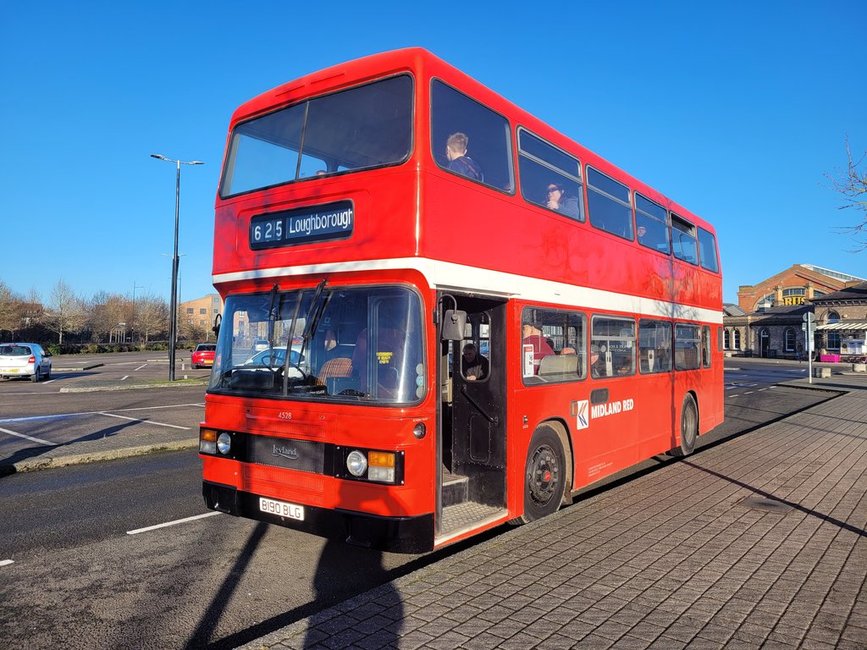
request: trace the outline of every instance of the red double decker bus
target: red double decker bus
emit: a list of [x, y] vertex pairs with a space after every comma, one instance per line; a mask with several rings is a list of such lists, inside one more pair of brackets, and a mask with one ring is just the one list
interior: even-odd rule
[[723, 392], [721, 275], [714, 230], [708, 223], [422, 49], [407, 49], [363, 58], [302, 77], [245, 103], [232, 116], [216, 206], [213, 282], [226, 302], [200, 435], [204, 498], [212, 509], [386, 550], [418, 552], [439, 547], [508, 521], [530, 521], [554, 512], [581, 488], [659, 453], [689, 454], [698, 437], [723, 421]]

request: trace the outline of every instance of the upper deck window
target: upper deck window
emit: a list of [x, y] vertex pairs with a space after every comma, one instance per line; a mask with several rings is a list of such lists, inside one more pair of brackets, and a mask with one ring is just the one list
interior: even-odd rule
[[696, 227], [692, 224], [672, 212], [671, 216], [672, 228], [672, 244], [675, 257], [693, 264], [698, 264], [698, 259], [696, 243]]
[[254, 190], [331, 173], [354, 171], [403, 162], [409, 155], [412, 143], [412, 79], [405, 74], [329, 95], [315, 98], [237, 125], [232, 134], [219, 196], [223, 198]]
[[700, 253], [700, 261], [702, 267], [713, 272], [717, 272], [719, 268], [716, 252], [715, 238], [713, 234], [699, 227], [698, 232], [698, 241]]
[[654, 250], [668, 254], [670, 249], [668, 219], [666, 210], [660, 205], [636, 193], [635, 197], [636, 203], [636, 216], [637, 232], [639, 243]]
[[602, 173], [588, 166], [587, 170], [588, 190], [588, 203], [590, 222], [596, 227], [629, 240], [633, 240], [632, 217], [632, 209], [629, 196], [629, 188], [625, 185]]
[[432, 83], [431, 134], [433, 155], [439, 166], [456, 174], [511, 194], [514, 188], [509, 125], [506, 119], [483, 105], [435, 79]]
[[523, 129], [518, 129], [519, 161], [521, 179], [521, 191], [525, 200], [565, 215], [580, 221], [584, 221], [583, 208], [583, 193], [580, 174], [580, 164], [577, 159]]

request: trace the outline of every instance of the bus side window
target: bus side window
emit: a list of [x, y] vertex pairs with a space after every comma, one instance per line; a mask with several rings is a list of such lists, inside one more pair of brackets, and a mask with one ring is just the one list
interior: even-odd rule
[[519, 162], [521, 178], [521, 192], [524, 199], [529, 202], [562, 214], [579, 221], [584, 221], [583, 192], [580, 174], [580, 164], [577, 159], [521, 128], [518, 132], [519, 152]]
[[629, 196], [629, 188], [625, 185], [602, 173], [588, 166], [587, 170], [588, 192], [588, 210], [591, 224], [597, 228], [629, 240], [633, 240], [632, 217], [632, 209]]
[[[514, 191], [514, 177], [511, 155], [511, 137], [508, 121], [502, 116], [460, 92], [437, 80], [432, 80], [431, 147], [436, 163], [442, 168], [498, 190], [510, 193]], [[472, 160], [472, 164], [456, 165], [447, 155], [446, 143], [454, 134], [463, 134], [467, 137], [466, 156]], [[467, 165], [472, 169], [474, 165], [478, 167], [478, 173], [469, 172]]]

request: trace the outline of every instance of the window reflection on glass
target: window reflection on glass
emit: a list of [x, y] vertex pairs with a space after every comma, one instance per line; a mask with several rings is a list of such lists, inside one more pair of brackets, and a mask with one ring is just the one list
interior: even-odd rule
[[577, 159], [521, 128], [518, 133], [519, 143], [519, 160], [521, 179], [521, 192], [525, 200], [580, 221], [584, 220], [583, 209], [583, 191], [580, 176], [580, 165]]
[[642, 319], [639, 323], [639, 369], [642, 374], [665, 372], [670, 371], [672, 366], [672, 350], [671, 346], [672, 330], [670, 322]]
[[701, 343], [700, 330], [699, 326], [680, 324], [675, 324], [675, 368], [678, 370], [688, 370], [700, 368], [700, 349]]
[[426, 391], [423, 352], [420, 300], [416, 294], [403, 287], [342, 288], [265, 293], [231, 296], [227, 298], [210, 388], [214, 392], [259, 396], [397, 403], [415, 402], [423, 397]]
[[313, 99], [240, 124], [233, 131], [220, 193], [224, 197], [279, 184], [349, 170], [355, 170], [400, 163], [408, 157], [412, 140], [412, 79], [405, 74], [348, 90]]
[[[432, 83], [431, 136], [431, 146], [434, 157], [439, 166], [461, 176], [505, 192], [512, 192], [514, 187], [511, 151], [511, 138], [508, 120], [476, 101], [435, 79]], [[462, 161], [447, 153], [447, 143], [451, 136], [460, 135], [459, 157], [469, 158], [472, 162]]]
[[592, 320], [591, 349], [590, 363], [591, 375], [596, 378], [633, 375], [635, 371], [635, 322], [630, 319], [594, 316]]
[[588, 210], [591, 224], [600, 229], [626, 239], [633, 240], [632, 209], [629, 199], [629, 190], [627, 186], [592, 168], [587, 166], [588, 200]]
[[670, 251], [669, 232], [667, 212], [662, 206], [636, 193], [636, 221], [638, 241], [642, 245], [667, 255]]
[[524, 382], [528, 384], [574, 381], [585, 378], [587, 371], [586, 352], [586, 318], [583, 314], [565, 311], [531, 308], [525, 308], [522, 315], [522, 330], [521, 353]]

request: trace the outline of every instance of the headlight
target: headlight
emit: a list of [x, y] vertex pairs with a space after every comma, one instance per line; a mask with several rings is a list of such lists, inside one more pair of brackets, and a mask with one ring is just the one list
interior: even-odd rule
[[347, 469], [352, 476], [357, 477], [362, 477], [366, 472], [368, 464], [367, 459], [363, 453], [357, 450], [354, 450], [347, 455], [346, 462]]
[[230, 452], [232, 440], [230, 434], [225, 432], [219, 434], [217, 441], [217, 448], [221, 454], [226, 455]]

